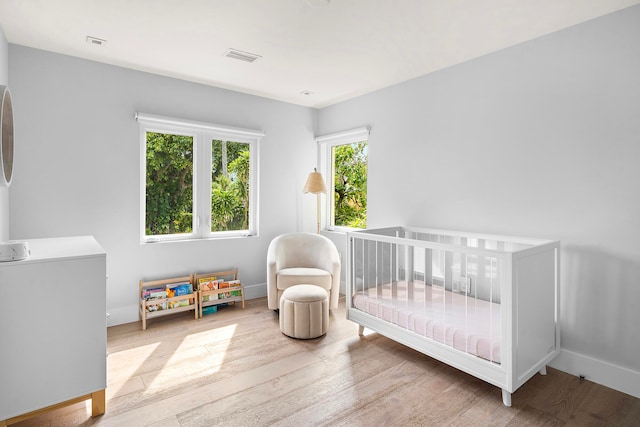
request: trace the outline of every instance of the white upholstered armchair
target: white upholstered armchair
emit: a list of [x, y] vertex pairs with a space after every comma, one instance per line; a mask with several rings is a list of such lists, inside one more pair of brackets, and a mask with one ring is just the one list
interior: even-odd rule
[[319, 286], [325, 289], [329, 296], [329, 308], [337, 310], [339, 293], [341, 264], [338, 251], [331, 240], [321, 235], [317, 234], [299, 232], [284, 234], [273, 239], [269, 246], [267, 256], [267, 271], [268, 305], [270, 309], [278, 309], [280, 297], [286, 288], [300, 284], [311, 284]]

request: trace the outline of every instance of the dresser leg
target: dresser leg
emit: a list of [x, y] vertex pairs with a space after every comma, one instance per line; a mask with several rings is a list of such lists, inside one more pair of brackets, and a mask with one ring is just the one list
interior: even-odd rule
[[92, 406], [92, 417], [95, 417], [104, 414], [106, 410], [106, 391], [107, 390], [103, 389], [98, 391], [91, 394]]

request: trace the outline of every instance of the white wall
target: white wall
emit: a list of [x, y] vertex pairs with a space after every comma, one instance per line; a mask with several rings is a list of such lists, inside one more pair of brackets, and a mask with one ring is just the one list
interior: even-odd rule
[[[0, 187], [0, 242], [3, 241], [9, 240], [10, 236], [9, 223], [10, 214], [9, 213], [9, 189], [5, 187]], [[8, 43], [3, 30], [0, 25], [0, 85], [8, 85]]]
[[640, 191], [640, 5], [584, 24], [319, 111], [319, 135], [370, 124], [369, 157], [368, 226], [412, 225], [557, 239], [562, 241], [561, 319], [563, 356], [558, 363], [561, 368], [604, 383], [600, 367], [612, 365], [636, 384], [608, 384], [640, 397]]
[[[106, 250], [108, 271], [107, 308], [111, 315], [110, 325], [138, 320], [136, 306], [139, 280], [210, 271], [238, 266], [241, 280], [248, 286], [247, 296], [266, 295], [266, 252], [268, 244], [275, 235], [289, 231], [313, 231], [315, 226], [315, 198], [305, 198], [302, 189], [307, 176], [316, 163], [316, 148], [313, 140], [316, 110], [257, 97], [14, 45], [9, 45], [9, 64], [15, 113], [16, 143], [14, 181], [11, 188], [11, 236], [17, 239], [93, 234]], [[260, 237], [141, 245], [139, 241], [140, 195], [140, 146], [138, 124], [133, 118], [136, 111], [266, 131], [266, 137], [260, 142]]]

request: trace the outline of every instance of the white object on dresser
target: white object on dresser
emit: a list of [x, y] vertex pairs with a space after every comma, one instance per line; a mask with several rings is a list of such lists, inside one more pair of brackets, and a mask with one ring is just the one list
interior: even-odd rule
[[105, 412], [106, 365], [106, 253], [92, 236], [27, 240], [31, 254], [26, 260], [0, 263], [0, 292], [4, 296], [0, 313], [0, 425], [10, 424], [44, 408], [56, 407], [86, 399], [92, 399], [93, 416], [99, 415]]
[[0, 242], [0, 262], [7, 262], [11, 261], [22, 260], [28, 257], [30, 253], [29, 248], [27, 242], [20, 242], [10, 241], [8, 242]]

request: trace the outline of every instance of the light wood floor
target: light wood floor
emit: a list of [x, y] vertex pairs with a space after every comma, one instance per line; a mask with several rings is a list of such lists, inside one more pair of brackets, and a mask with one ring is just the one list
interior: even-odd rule
[[288, 338], [280, 332], [276, 313], [267, 308], [266, 299], [248, 300], [245, 311], [237, 304], [195, 321], [190, 312], [151, 320], [146, 331], [141, 331], [139, 322], [108, 329], [108, 382], [106, 415], [91, 419], [90, 404], [81, 403], [21, 422], [17, 426], [236, 426], [417, 426], [440, 425], [478, 426], [535, 425], [597, 425], [640, 426], [640, 400], [630, 396], [549, 368], [547, 376], [537, 375], [513, 394], [513, 407], [503, 407], [499, 389], [374, 333], [359, 338], [356, 325], [345, 319], [344, 305], [331, 315], [328, 335], [318, 339], [305, 341]]

